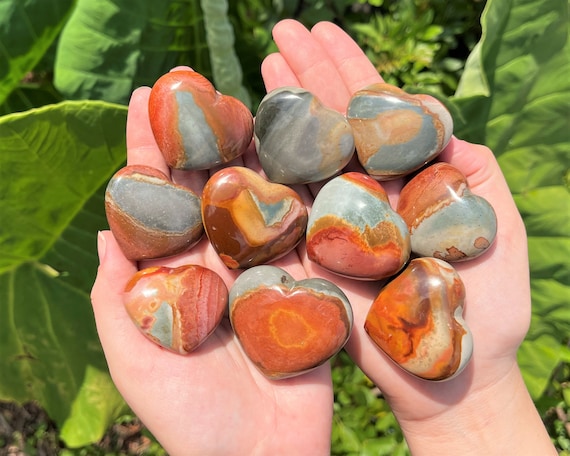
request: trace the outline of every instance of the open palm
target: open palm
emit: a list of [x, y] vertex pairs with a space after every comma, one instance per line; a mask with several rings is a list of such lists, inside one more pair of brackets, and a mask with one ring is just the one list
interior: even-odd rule
[[[147, 264], [134, 264], [124, 257], [110, 232], [103, 232], [99, 242], [101, 264], [92, 297], [97, 326], [113, 379], [128, 403], [171, 454], [328, 454], [332, 417], [332, 390], [329, 367], [325, 365], [304, 375], [291, 379], [271, 381], [262, 376], [243, 354], [226, 318], [209, 339], [196, 351], [185, 357], [169, 353], [148, 342], [133, 325], [122, 305], [121, 294], [126, 283], [135, 271]], [[413, 450], [422, 453], [415, 437], [424, 433], [430, 438], [435, 426], [453, 426], [457, 414], [468, 413], [478, 401], [484, 401], [507, 380], [513, 395], [525, 390], [516, 363], [516, 351], [528, 328], [530, 311], [527, 252], [524, 227], [497, 163], [488, 149], [453, 138], [439, 159], [450, 162], [465, 174], [474, 193], [486, 198], [498, 214], [498, 234], [494, 246], [480, 258], [457, 266], [467, 290], [465, 319], [472, 330], [475, 348], [472, 361], [463, 373], [448, 382], [436, 383], [421, 380], [404, 373], [374, 346], [362, 328], [368, 309], [379, 289], [379, 284], [345, 279], [329, 273], [308, 261], [303, 244], [275, 264], [286, 269], [294, 278], [323, 277], [334, 282], [345, 291], [354, 309], [355, 327], [346, 348], [354, 360], [380, 388], [390, 402]], [[295, 21], [283, 21], [274, 28], [274, 37], [280, 52], [267, 57], [261, 68], [267, 91], [283, 86], [299, 86], [308, 89], [325, 104], [344, 113], [351, 94], [369, 84], [381, 81], [380, 76], [353, 40], [333, 24], [322, 22], [309, 31]], [[172, 177], [174, 181], [200, 192], [208, 177], [206, 172], [170, 172], [156, 145], [150, 128], [147, 110], [149, 87], [134, 91], [130, 104], [127, 129], [128, 163], [154, 166]], [[207, 240], [203, 240], [187, 253], [158, 262], [163, 265], [200, 264], [218, 272], [229, 288], [237, 275], [224, 266]], [[251, 150], [235, 163], [260, 171], [255, 152]], [[309, 208], [319, 185], [296, 187]], [[402, 184], [401, 180], [384, 184], [394, 207]], [[510, 399], [505, 397], [496, 404], [500, 407]], [[352, 163], [349, 169], [358, 169], [358, 164]]]

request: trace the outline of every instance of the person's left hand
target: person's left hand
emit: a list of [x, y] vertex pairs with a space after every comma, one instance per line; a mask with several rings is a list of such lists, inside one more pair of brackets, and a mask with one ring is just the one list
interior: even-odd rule
[[[92, 292], [92, 301], [98, 331], [113, 380], [128, 404], [170, 454], [197, 455], [252, 455], [283, 454], [310, 455], [329, 454], [331, 436], [333, 395], [329, 368], [326, 364], [302, 376], [275, 381], [266, 379], [243, 353], [227, 319], [214, 332], [198, 349], [187, 356], [177, 355], [160, 348], [147, 340], [134, 325], [123, 306], [122, 294], [126, 284], [138, 269], [150, 265], [178, 266], [184, 264], [196, 264], [210, 268], [222, 276], [229, 290], [236, 276], [225, 267], [206, 238], [188, 252], [175, 257], [136, 264], [126, 259], [111, 232], [106, 231], [99, 234], [100, 267]], [[150, 127], [147, 107], [150, 88], [139, 88], [133, 93], [129, 107], [127, 129], [128, 164], [142, 164], [152, 166], [171, 176], [174, 181], [200, 192], [208, 176], [207, 172], [170, 172], [156, 144]], [[297, 254], [295, 250], [274, 264], [288, 271], [297, 281], [307, 277]], [[234, 163], [256, 169], [255, 154], [251, 149], [248, 154]]]

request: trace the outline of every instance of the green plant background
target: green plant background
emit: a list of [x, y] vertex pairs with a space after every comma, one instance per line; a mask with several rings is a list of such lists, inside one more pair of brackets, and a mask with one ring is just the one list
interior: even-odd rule
[[[108, 179], [124, 163], [126, 104], [134, 87], [150, 84], [175, 65], [188, 64], [211, 79], [220, 91], [240, 97], [254, 112], [264, 92], [259, 70], [261, 59], [275, 49], [270, 34], [272, 25], [284, 17], [295, 17], [309, 26], [321, 20], [335, 20], [356, 39], [385, 79], [410, 91], [428, 92], [443, 99], [454, 115], [457, 136], [490, 146], [497, 156], [526, 224], [529, 239], [533, 308], [531, 328], [518, 356], [525, 380], [559, 452], [570, 451], [570, 442], [563, 418], [552, 410], [570, 411], [570, 191], [570, 55], [568, 47], [568, 5], [566, 0], [505, 0], [471, 1], [455, 0], [349, 1], [249, 0], [245, 1], [199, 0], [0, 0], [0, 401], [37, 401], [57, 424], [67, 448], [79, 448], [99, 440], [111, 423], [128, 410], [110, 380], [96, 333], [88, 295], [96, 273], [96, 231], [107, 227], [103, 209], [103, 190]], [[333, 454], [409, 454], [401, 432], [382, 395], [343, 353], [334, 360], [335, 413], [333, 431]]]

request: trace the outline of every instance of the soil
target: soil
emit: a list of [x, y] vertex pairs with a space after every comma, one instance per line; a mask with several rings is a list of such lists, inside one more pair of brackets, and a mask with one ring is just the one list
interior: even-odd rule
[[[41, 407], [32, 402], [21, 405], [11, 402], [0, 402], [0, 456], [53, 456], [59, 455], [67, 447], [59, 438], [59, 432], [55, 424]], [[103, 437], [100, 442], [94, 444], [77, 454], [88, 455], [104, 455], [108, 454], [123, 455], [137, 455], [146, 454], [146, 450], [151, 446], [152, 442], [148, 436], [144, 435], [144, 426], [138, 419], [134, 418], [122, 423], [113, 425]]]

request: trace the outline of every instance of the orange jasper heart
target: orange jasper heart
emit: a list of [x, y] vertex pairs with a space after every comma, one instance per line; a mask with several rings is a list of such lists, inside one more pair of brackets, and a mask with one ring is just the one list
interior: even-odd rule
[[309, 279], [296, 281], [284, 270], [271, 266], [258, 266], [248, 270], [239, 276], [229, 292], [230, 319], [235, 332], [245, 353], [264, 375], [272, 379], [284, 378], [298, 375], [320, 366], [341, 350], [348, 339], [352, 326], [353, 319], [352, 312], [348, 299], [337, 286], [323, 279]]
[[453, 267], [444, 261], [433, 258], [415, 258], [403, 272], [381, 290], [371, 306], [365, 322], [365, 329], [375, 344], [403, 369], [421, 378], [432, 380], [443, 380], [451, 378], [461, 372], [470, 359], [473, 347], [472, 336], [462, 317], [465, 290], [463, 283]]
[[205, 230], [211, 243], [227, 267], [234, 269], [251, 267], [272, 261], [284, 255], [296, 246], [304, 234], [308, 217], [306, 208], [299, 195], [287, 186], [268, 182], [252, 170], [242, 167], [228, 167], [217, 172], [207, 182], [202, 195], [202, 213]]

